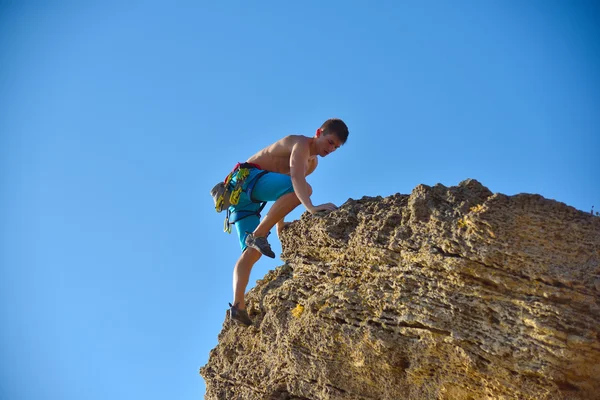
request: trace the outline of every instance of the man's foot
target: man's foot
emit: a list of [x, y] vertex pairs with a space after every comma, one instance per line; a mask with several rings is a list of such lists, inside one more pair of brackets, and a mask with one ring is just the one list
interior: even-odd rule
[[249, 317], [249, 316], [246, 309], [242, 310], [236, 307], [239, 303], [236, 303], [236, 305], [231, 305], [233, 304], [229, 303], [230, 309], [230, 313], [229, 315], [231, 320], [234, 320], [244, 325], [248, 326], [252, 325], [252, 321]]
[[253, 248], [257, 250], [262, 254], [266, 256], [271, 258], [275, 258], [275, 255], [271, 248], [270, 244], [268, 242], [266, 237], [255, 237], [253, 233], [247, 232], [247, 236], [245, 240], [245, 244], [249, 247]]

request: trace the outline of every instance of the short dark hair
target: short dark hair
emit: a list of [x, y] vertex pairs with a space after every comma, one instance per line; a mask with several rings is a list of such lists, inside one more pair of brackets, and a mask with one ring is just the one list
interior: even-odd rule
[[340, 141], [344, 144], [347, 140], [349, 133], [349, 131], [347, 126], [341, 119], [334, 118], [326, 120], [321, 127], [321, 129], [324, 135], [331, 134], [336, 134]]

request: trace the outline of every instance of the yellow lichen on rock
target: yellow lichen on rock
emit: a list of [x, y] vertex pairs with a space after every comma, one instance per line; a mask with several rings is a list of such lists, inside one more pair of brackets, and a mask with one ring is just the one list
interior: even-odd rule
[[479, 204], [475, 206], [470, 208], [470, 211], [476, 213], [481, 212], [484, 208], [482, 204]]
[[304, 311], [304, 306], [300, 305], [302, 304], [297, 304], [297, 306], [291, 311], [293, 316], [297, 318], [299, 318], [302, 314]]

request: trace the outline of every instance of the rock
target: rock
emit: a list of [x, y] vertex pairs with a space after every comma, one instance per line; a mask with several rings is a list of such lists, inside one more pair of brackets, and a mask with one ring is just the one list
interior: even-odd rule
[[317, 217], [305, 214], [284, 231], [282, 239], [284, 265], [268, 273], [246, 297], [255, 326], [246, 328], [225, 322], [216, 348], [211, 351], [208, 363], [200, 371], [207, 384], [206, 400], [221, 399], [329, 399], [598, 399], [600, 384], [600, 218], [538, 195], [522, 194], [511, 196], [494, 194], [475, 180], [467, 180], [454, 187], [419, 185], [408, 195], [351, 199], [337, 210]]

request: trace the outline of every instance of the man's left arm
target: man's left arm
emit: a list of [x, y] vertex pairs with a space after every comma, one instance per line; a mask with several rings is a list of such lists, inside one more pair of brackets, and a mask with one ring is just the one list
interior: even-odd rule
[[[306, 176], [310, 175], [316, 169], [318, 162], [317, 158], [314, 158], [312, 162], [310, 162], [306, 172], [305, 175]], [[290, 223], [288, 222], [287, 224], [284, 220], [285, 216], [284, 218], [277, 222], [276, 227], [278, 237], [283, 229]]]

